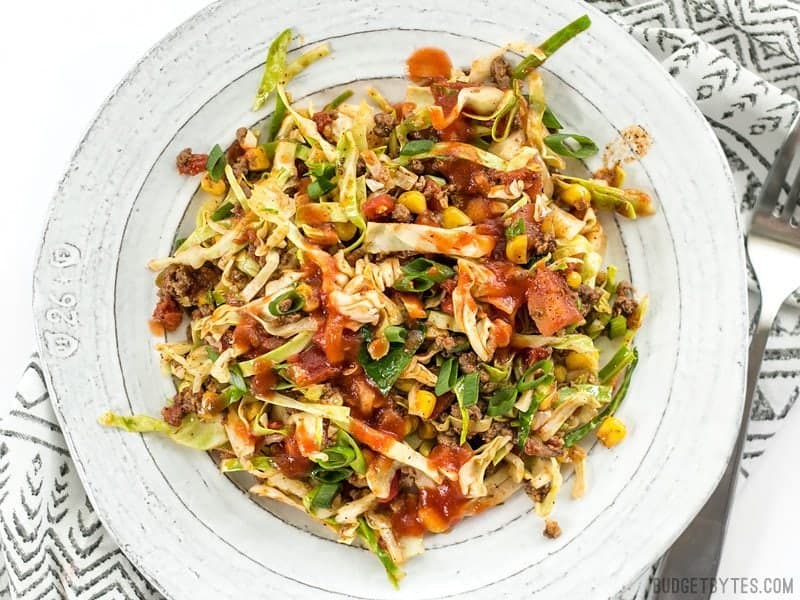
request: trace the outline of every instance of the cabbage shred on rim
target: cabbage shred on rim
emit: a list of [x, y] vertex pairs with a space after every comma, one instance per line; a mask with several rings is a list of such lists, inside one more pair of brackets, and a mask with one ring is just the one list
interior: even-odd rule
[[585, 15], [547, 39], [512, 68], [502, 48], [459, 71], [441, 49], [418, 48], [407, 61], [411, 80], [404, 99], [394, 105], [371, 87], [359, 102], [348, 89], [322, 108], [293, 106], [286, 85], [292, 77], [331, 51], [325, 43], [288, 62], [292, 32], [286, 29], [271, 44], [253, 110], [275, 97], [275, 108], [260, 130], [240, 128], [228, 149], [215, 145], [207, 155], [183, 150], [176, 160], [180, 174], [200, 177], [202, 202], [192, 234], [177, 242], [172, 256], [151, 261], [159, 293], [150, 327], [157, 333], [177, 331], [189, 318], [186, 340], [157, 344], [164, 370], [176, 380], [177, 392], [158, 418], [107, 413], [100, 422], [134, 432], [160, 432], [183, 445], [216, 453], [222, 472], [246, 471], [257, 479], [250, 492], [292, 505], [328, 526], [344, 544], [359, 540], [378, 556], [395, 586], [403, 575], [401, 564], [423, 551], [423, 535], [447, 531], [462, 519], [502, 503], [522, 487], [530, 497], [549, 537], [558, 537], [561, 528], [550, 517], [567, 468], [574, 470], [573, 498], [586, 492], [586, 443], [590, 433], [610, 448], [625, 438], [625, 424], [614, 415], [628, 389], [638, 357], [632, 342], [648, 304], [603, 261], [606, 238], [596, 212], [609, 209], [631, 219], [654, 212], [647, 193], [622, 187], [622, 164], [607, 165], [588, 179], [567, 174], [567, 160], [588, 158], [599, 150], [591, 138], [563, 130], [555, 107], [548, 107], [538, 67], [563, 44], [590, 25]]

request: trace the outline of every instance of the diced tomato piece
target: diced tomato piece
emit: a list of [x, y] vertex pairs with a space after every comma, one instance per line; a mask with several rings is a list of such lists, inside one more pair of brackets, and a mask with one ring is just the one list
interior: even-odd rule
[[387, 194], [380, 194], [367, 199], [364, 203], [362, 208], [365, 218], [372, 221], [384, 219], [390, 216], [394, 208], [394, 201], [392, 197]]
[[510, 323], [502, 319], [494, 319], [492, 322], [494, 326], [492, 333], [495, 346], [499, 348], [507, 347], [510, 343], [513, 332], [513, 329]]
[[279, 447], [273, 450], [271, 457], [272, 461], [285, 476], [292, 478], [299, 478], [307, 476], [313, 466], [312, 461], [302, 455], [294, 438], [288, 437], [284, 439], [283, 448]]
[[298, 386], [305, 386], [316, 383], [321, 383], [330, 379], [338, 374], [339, 370], [331, 365], [327, 360], [324, 352], [317, 346], [313, 344], [298, 354], [287, 360], [290, 364], [287, 370], [290, 379], [295, 382]]
[[534, 274], [527, 292], [528, 309], [530, 314], [541, 334], [547, 336], [552, 335], [563, 328], [581, 322], [583, 317], [578, 309], [575, 294], [568, 286], [563, 278], [557, 273], [543, 266], [539, 266]]
[[157, 304], [152, 315], [152, 321], [161, 325], [165, 331], [171, 332], [176, 330], [181, 324], [183, 317], [183, 313], [181, 307], [175, 299], [169, 295], [164, 295]]

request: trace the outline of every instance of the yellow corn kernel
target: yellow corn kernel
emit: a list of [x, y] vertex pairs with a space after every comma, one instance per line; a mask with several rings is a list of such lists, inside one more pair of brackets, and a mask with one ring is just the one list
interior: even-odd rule
[[580, 274], [576, 271], [570, 271], [566, 277], [566, 281], [569, 287], [573, 289], [579, 288], [582, 282], [582, 278]]
[[555, 379], [559, 382], [564, 382], [567, 377], [567, 369], [562, 365], [556, 365], [554, 369], [554, 373]]
[[409, 395], [409, 406], [408, 410], [410, 414], [419, 416], [425, 419], [429, 418], [433, 411], [436, 403], [436, 396], [432, 393], [426, 390], [416, 390], [416, 392]]
[[580, 184], [575, 183], [567, 186], [561, 190], [559, 197], [562, 201], [578, 209], [584, 209], [589, 206], [591, 199], [591, 194], [585, 187]]
[[414, 190], [410, 190], [402, 193], [398, 198], [398, 202], [410, 210], [413, 214], [421, 214], [427, 211], [427, 204], [425, 196], [421, 192]]
[[590, 370], [595, 368], [595, 364], [591, 356], [584, 353], [575, 352], [571, 352], [566, 356], [565, 361], [566, 367], [570, 370]]
[[526, 234], [520, 234], [508, 241], [505, 252], [507, 259], [516, 264], [525, 264], [527, 261], [527, 248], [528, 240]]
[[221, 179], [217, 181], [212, 180], [207, 171], [201, 179], [200, 187], [205, 191], [214, 195], [218, 196], [225, 195], [227, 188], [224, 179]]
[[623, 440], [626, 435], [626, 428], [623, 422], [619, 419], [613, 416], [609, 416], [602, 422], [597, 431], [596, 436], [607, 448], [611, 448]]
[[419, 453], [426, 457], [429, 455], [434, 445], [434, 441], [429, 439], [422, 442], [418, 449]]
[[437, 437], [437, 432], [434, 426], [428, 421], [424, 421], [419, 427], [417, 433], [421, 439], [426, 440], [431, 440]]
[[244, 154], [247, 161], [249, 170], [252, 171], [263, 171], [269, 168], [270, 164], [270, 161], [264, 148], [260, 146], [255, 146], [255, 147], [247, 149]]
[[419, 424], [419, 418], [413, 415], [407, 415], [404, 419], [404, 437], [410, 435], [412, 432], [416, 431]]
[[442, 214], [442, 226], [449, 229], [464, 226], [471, 225], [472, 221], [464, 212], [457, 208], [449, 205]]
[[344, 223], [334, 223], [334, 227], [339, 237], [342, 241], [347, 241], [351, 239], [355, 236], [357, 230], [355, 225], [349, 221]]

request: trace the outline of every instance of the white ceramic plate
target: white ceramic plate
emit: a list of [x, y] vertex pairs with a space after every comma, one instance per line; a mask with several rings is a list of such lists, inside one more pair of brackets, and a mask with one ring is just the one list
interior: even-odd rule
[[[80, 474], [102, 520], [130, 558], [169, 598], [252, 597], [319, 598], [324, 591], [338, 597], [414, 599], [449, 597], [606, 597], [631, 580], [662, 553], [708, 497], [725, 465], [740, 417], [746, 328], [744, 263], [731, 180], [723, 154], [699, 112], [650, 56], [606, 17], [574, 1], [508, 0], [501, 5], [465, 0], [267, 3], [256, 0], [233, 0], [207, 8], [168, 37], [138, 64], [104, 106], [80, 146], [53, 202], [35, 277], [35, 314], [54, 405]], [[630, 435], [613, 451], [598, 447], [589, 458], [589, 493], [578, 502], [563, 494], [554, 513], [565, 533], [556, 540], [546, 539], [525, 495], [517, 495], [503, 506], [460, 524], [454, 532], [430, 539], [428, 553], [411, 562], [400, 593], [390, 587], [378, 562], [365, 550], [333, 543], [299, 516], [272, 504], [257, 504], [218, 471], [206, 455], [183, 449], [155, 436], [146, 437], [100, 428], [95, 418], [107, 410], [156, 414], [174, 388], [161, 374], [146, 323], [155, 299], [152, 274], [144, 267], [149, 258], [167, 254], [184, 218], [198, 181], [176, 175], [173, 158], [182, 147], [207, 148], [217, 142], [229, 142], [236, 127], [254, 123], [270, 112], [249, 113], [268, 43], [282, 28], [293, 27], [304, 36], [303, 45], [329, 40], [334, 54], [301, 74], [290, 86], [295, 98], [335, 95], [338, 86], [364, 87], [364, 81], [380, 85], [389, 95], [399, 92], [405, 59], [415, 46], [433, 45], [445, 48], [459, 65], [512, 40], [538, 41], [586, 11], [595, 24], [547, 63], [546, 85], [549, 101], [572, 129], [607, 142], [632, 123], [644, 125], [656, 142], [646, 158], [630, 169], [631, 183], [654, 192], [659, 212], [651, 218], [612, 225], [610, 258], [626, 266], [637, 288], [650, 294], [650, 313], [638, 342], [641, 358], [631, 392], [620, 410]]]

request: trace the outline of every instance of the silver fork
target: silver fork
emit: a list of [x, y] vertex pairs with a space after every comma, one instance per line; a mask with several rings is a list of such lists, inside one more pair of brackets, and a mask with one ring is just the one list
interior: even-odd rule
[[800, 195], [800, 171], [795, 178], [786, 203], [781, 209], [778, 200], [800, 142], [800, 115], [795, 121], [769, 172], [755, 209], [747, 240], [747, 251], [758, 280], [761, 296], [758, 324], [750, 344], [744, 412], [737, 440], [727, 468], [715, 491], [684, 533], [678, 539], [664, 559], [659, 577], [665, 580], [692, 578], [694, 589], [703, 590], [693, 595], [667, 591], [669, 586], [656, 596], [657, 600], [681, 600], [707, 598], [711, 595], [710, 580], [716, 577], [728, 518], [750, 416], [753, 397], [767, 341], [774, 319], [785, 300], [800, 284], [797, 274], [800, 266], [800, 229], [792, 217]]

